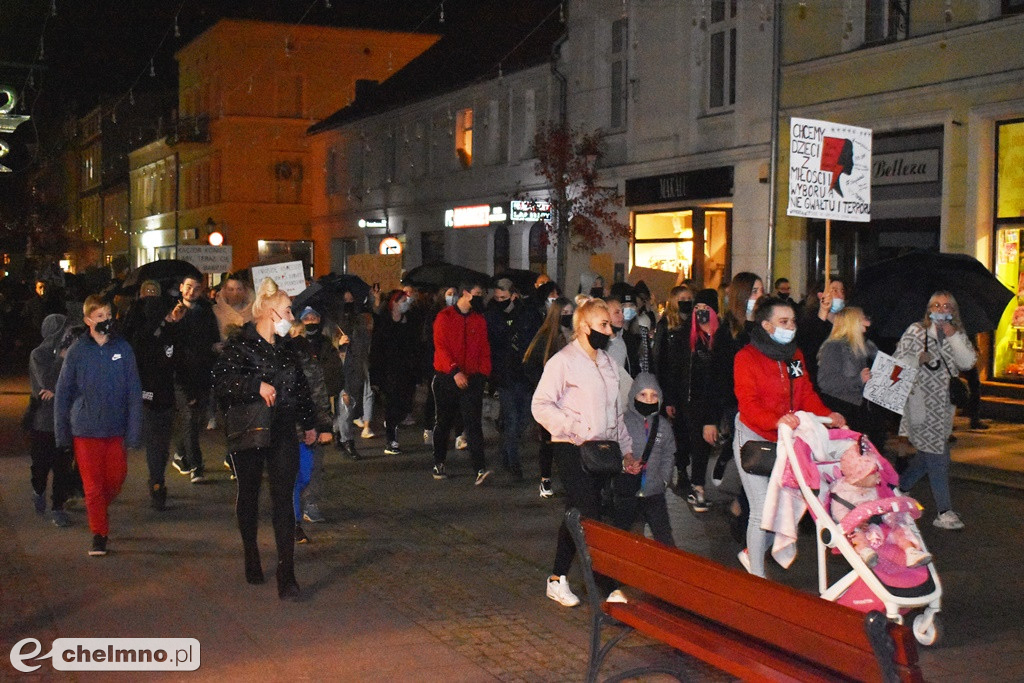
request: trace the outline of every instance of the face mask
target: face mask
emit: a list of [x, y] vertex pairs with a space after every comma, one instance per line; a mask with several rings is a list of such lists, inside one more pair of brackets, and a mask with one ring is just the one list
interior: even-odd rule
[[708, 309], [701, 309], [696, 311], [694, 315], [697, 323], [703, 325], [710, 323], [710, 317], [711, 311]]
[[776, 342], [780, 344], [787, 344], [793, 341], [795, 337], [796, 331], [795, 329], [792, 330], [783, 328], [776, 326], [775, 331], [769, 336]]
[[572, 329], [573, 319], [573, 314], [564, 314], [560, 316], [560, 325], [565, 328]]
[[752, 298], [747, 300], [746, 307], [746, 312], [748, 316], [752, 314], [757, 300]]
[[545, 302], [545, 309], [549, 309], [556, 299], [552, 298], [548, 298]]
[[108, 319], [99, 322], [94, 325], [94, 329], [95, 333], [102, 335], [109, 335], [112, 327], [112, 319]]
[[484, 301], [482, 296], [477, 295], [471, 298], [471, 307], [473, 311], [482, 312], [484, 309]]
[[446, 294], [445, 297], [446, 306], [450, 306], [454, 305], [456, 300], [457, 300], [456, 295], [452, 294]]
[[412, 301], [408, 296], [398, 302], [397, 306], [397, 310], [402, 314], [407, 313], [411, 307]]
[[680, 301], [678, 304], [680, 314], [685, 318], [689, 316], [692, 312], [695, 304], [691, 301]]
[[305, 325], [305, 331], [308, 336], [313, 336], [320, 333], [321, 329], [321, 325], [318, 323], [309, 323]]
[[274, 322], [274, 330], [277, 335], [283, 337], [287, 337], [291, 328], [291, 322], [283, 318], [281, 318]]
[[613, 325], [612, 324], [613, 334], [618, 334], [622, 329], [622, 327], [621, 327]]
[[637, 317], [637, 309], [633, 307], [624, 307], [623, 310], [623, 315], [625, 322], [629, 323]]
[[659, 407], [657, 403], [647, 403], [643, 402], [638, 399], [634, 399], [634, 406], [636, 411], [645, 417], [652, 415], [657, 412]]
[[837, 313], [841, 311], [844, 307], [845, 303], [844, 299], [840, 298], [833, 298], [831, 303], [830, 312], [833, 313]]
[[592, 287], [589, 294], [593, 298], [601, 298], [604, 296], [603, 287]]
[[605, 334], [597, 330], [592, 329], [587, 336], [588, 341], [592, 348], [596, 350], [604, 350], [607, 346], [610, 339], [610, 335]]
[[951, 313], [933, 312], [929, 314], [930, 319], [935, 323], [950, 322], [954, 319]]

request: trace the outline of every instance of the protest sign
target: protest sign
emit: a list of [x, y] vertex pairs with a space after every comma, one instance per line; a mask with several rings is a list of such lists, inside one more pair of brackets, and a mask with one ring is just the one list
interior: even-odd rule
[[872, 133], [870, 129], [824, 121], [792, 117], [790, 124], [789, 196], [787, 215], [800, 217], [860, 222], [870, 222], [870, 206]]
[[296, 296], [306, 288], [305, 275], [302, 261], [292, 261], [288, 262], [251, 267], [254, 288], [259, 287], [264, 278], [270, 277], [277, 283], [279, 290], [283, 291], [292, 297]]
[[387, 292], [401, 287], [402, 254], [353, 254], [348, 256], [347, 267], [347, 272], [358, 276], [371, 285], [379, 283], [382, 291]]
[[232, 255], [232, 246], [188, 245], [179, 245], [177, 249], [177, 258], [190, 263], [195, 266], [203, 273], [223, 273], [231, 270], [233, 253]]
[[876, 356], [871, 369], [871, 378], [864, 387], [863, 395], [865, 399], [901, 415], [919, 369], [899, 364], [892, 356], [879, 352]]

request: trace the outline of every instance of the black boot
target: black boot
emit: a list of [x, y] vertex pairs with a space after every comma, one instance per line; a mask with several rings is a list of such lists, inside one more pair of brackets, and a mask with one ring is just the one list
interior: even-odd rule
[[360, 456], [356, 449], [354, 440], [350, 439], [344, 443], [344, 450], [350, 459], [354, 460], [360, 460]]
[[293, 600], [298, 598], [300, 594], [300, 590], [294, 575], [293, 567], [289, 566], [287, 567], [282, 563], [279, 562], [277, 569], [277, 581], [279, 598], [283, 600]]
[[165, 510], [167, 495], [166, 484], [154, 483], [150, 485], [151, 508], [157, 511], [161, 511]]
[[248, 545], [244, 546], [245, 570], [246, 581], [251, 584], [260, 584], [264, 583], [264, 576], [262, 570], [258, 547], [254, 544], [250, 546]]

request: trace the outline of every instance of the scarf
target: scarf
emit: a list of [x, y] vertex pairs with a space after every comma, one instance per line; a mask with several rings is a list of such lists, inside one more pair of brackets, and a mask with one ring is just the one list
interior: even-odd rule
[[750, 336], [750, 343], [759, 351], [772, 360], [787, 362], [791, 361], [797, 350], [797, 344], [795, 339], [787, 344], [781, 344], [772, 339], [766, 330], [759, 324], [755, 324], [749, 328]]

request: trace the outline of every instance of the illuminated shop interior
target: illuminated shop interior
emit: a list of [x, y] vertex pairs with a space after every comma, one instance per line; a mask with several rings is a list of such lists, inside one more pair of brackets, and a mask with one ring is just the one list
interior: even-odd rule
[[682, 274], [679, 280], [693, 278], [702, 287], [716, 288], [728, 278], [729, 255], [728, 250], [732, 212], [731, 205], [723, 205], [658, 212], [634, 214], [634, 241], [632, 246], [631, 265]]

